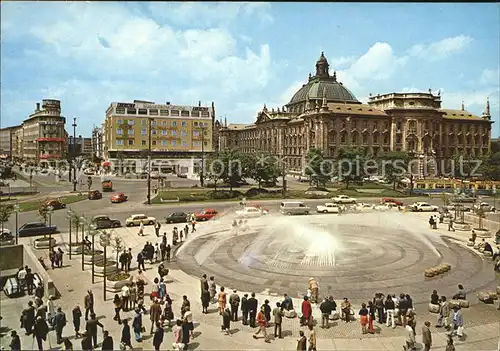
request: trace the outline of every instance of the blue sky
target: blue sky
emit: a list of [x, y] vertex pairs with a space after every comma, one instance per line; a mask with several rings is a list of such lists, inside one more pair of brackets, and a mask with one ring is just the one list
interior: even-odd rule
[[78, 134], [89, 135], [93, 124], [101, 124], [110, 102], [140, 99], [184, 105], [215, 102], [217, 115], [234, 123], [252, 123], [265, 102], [268, 107], [283, 106], [306, 80], [322, 50], [340, 79], [361, 100], [366, 102], [369, 93], [440, 90], [444, 108], [460, 108], [462, 99], [468, 111], [481, 115], [488, 96], [492, 107], [494, 137], [500, 134], [499, 108], [500, 16], [498, 4], [457, 4], [323, 3], [137, 3], [1, 2], [1, 23], [2, 46], [1, 55], [1, 127], [19, 123], [32, 112], [37, 102], [44, 98], [56, 98], [62, 100], [63, 116], [78, 118]]

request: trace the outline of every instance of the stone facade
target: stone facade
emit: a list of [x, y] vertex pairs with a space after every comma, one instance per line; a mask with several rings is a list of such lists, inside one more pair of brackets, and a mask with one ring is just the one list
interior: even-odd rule
[[299, 171], [303, 168], [308, 150], [313, 147], [321, 149], [327, 158], [335, 158], [343, 147], [361, 147], [366, 154], [376, 156], [388, 151], [409, 151], [420, 157], [445, 158], [457, 154], [480, 156], [489, 153], [492, 122], [488, 100], [483, 116], [476, 116], [466, 111], [463, 105], [459, 110], [441, 109], [440, 93], [399, 93], [371, 96], [367, 105], [362, 103], [341, 83], [337, 81], [336, 74], [330, 75], [328, 62], [323, 53], [316, 64], [316, 75], [310, 75], [307, 83], [303, 85], [285, 107], [268, 109], [265, 105], [257, 115], [256, 123], [250, 124], [224, 124], [218, 131], [220, 149], [236, 149], [245, 153], [266, 152], [283, 157], [288, 171]]

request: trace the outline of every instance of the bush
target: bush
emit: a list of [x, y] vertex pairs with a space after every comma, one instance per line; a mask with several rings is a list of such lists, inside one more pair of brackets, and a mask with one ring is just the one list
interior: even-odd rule
[[126, 280], [130, 278], [130, 274], [126, 273], [119, 273], [108, 276], [107, 279], [109, 281], [121, 281]]
[[211, 198], [212, 199], [232, 199], [237, 198], [242, 196], [242, 193], [238, 191], [228, 191], [225, 190], [221, 191], [211, 191], [207, 193], [207, 197]]
[[306, 189], [306, 192], [311, 191], [318, 191], [329, 192], [329, 190], [327, 188], [323, 187], [310, 187]]
[[245, 193], [246, 196], [251, 197], [256, 196], [262, 194], [267, 194], [270, 192], [266, 189], [262, 188], [252, 188], [248, 190]]

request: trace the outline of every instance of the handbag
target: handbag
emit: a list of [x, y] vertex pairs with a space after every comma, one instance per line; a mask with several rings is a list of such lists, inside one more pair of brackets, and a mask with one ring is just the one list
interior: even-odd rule
[[464, 329], [464, 327], [462, 326], [458, 326], [457, 330], [457, 334], [459, 337], [463, 337]]

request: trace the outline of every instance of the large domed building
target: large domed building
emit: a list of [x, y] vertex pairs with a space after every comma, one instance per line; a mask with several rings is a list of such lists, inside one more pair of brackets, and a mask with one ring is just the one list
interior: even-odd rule
[[309, 148], [320, 148], [328, 158], [336, 158], [340, 149], [348, 147], [358, 147], [363, 149], [365, 154], [376, 156], [391, 150], [412, 152], [416, 155], [444, 158], [457, 154], [476, 156], [484, 155], [489, 151], [492, 120], [488, 100], [483, 116], [476, 116], [466, 111], [463, 104], [460, 109], [454, 110], [442, 109], [440, 93], [398, 93], [370, 96], [368, 104], [361, 103], [353, 93], [338, 80], [335, 72], [331, 75], [328, 61], [322, 52], [316, 63], [315, 75], [309, 75], [308, 80], [291, 98], [286, 106], [270, 109], [264, 105], [253, 124], [230, 124], [219, 122], [219, 149], [236, 149], [244, 153], [265, 152], [284, 157], [288, 170], [301, 172]]

